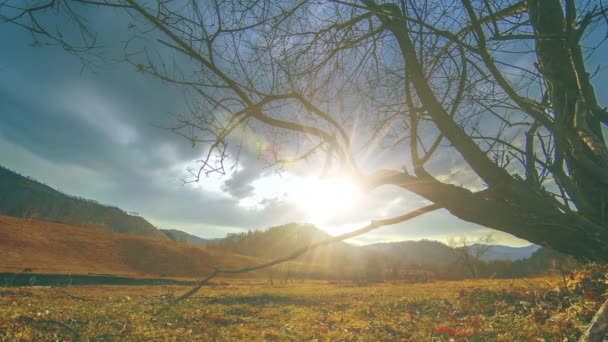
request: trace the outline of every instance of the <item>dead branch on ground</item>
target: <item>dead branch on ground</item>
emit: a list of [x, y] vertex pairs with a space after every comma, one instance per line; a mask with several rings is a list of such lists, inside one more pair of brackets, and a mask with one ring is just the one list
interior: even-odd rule
[[257, 270], [277, 265], [297, 258], [309, 251], [326, 245], [352, 238], [382, 227], [403, 222], [441, 208], [438, 204], [431, 204], [399, 216], [386, 219], [374, 220], [369, 224], [359, 229], [318, 242], [299, 249], [287, 256], [264, 263], [247, 267], [235, 269], [230, 269], [215, 267], [213, 272], [208, 276], [200, 280], [195, 287], [182, 295], [174, 299], [171, 303], [176, 303], [190, 297], [200, 290], [200, 288], [206, 284], [215, 277], [220, 274], [235, 274], [248, 273]]

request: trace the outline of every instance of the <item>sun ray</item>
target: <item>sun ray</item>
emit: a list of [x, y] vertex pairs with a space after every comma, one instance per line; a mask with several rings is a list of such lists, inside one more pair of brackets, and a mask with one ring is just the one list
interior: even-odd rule
[[338, 216], [354, 206], [357, 202], [361, 200], [361, 194], [360, 190], [354, 182], [344, 178], [333, 178], [329, 179], [310, 179], [302, 183], [298, 190], [293, 193], [292, 200], [298, 208], [304, 212], [306, 222], [321, 226], [325, 226]]

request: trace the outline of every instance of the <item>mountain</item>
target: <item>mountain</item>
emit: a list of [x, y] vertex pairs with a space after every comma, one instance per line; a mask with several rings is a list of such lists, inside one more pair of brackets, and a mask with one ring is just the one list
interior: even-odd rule
[[[235, 234], [228, 234], [225, 238], [212, 243], [208, 246], [229, 252], [268, 260], [286, 257], [302, 247], [331, 238], [329, 234], [311, 225], [293, 223], [262, 230], [251, 231]], [[381, 271], [382, 267], [378, 266], [380, 255], [373, 251], [368, 251], [344, 242], [339, 242], [320, 247], [302, 255], [289, 265], [284, 265], [292, 274], [297, 273], [306, 278], [343, 279], [351, 279], [372, 273], [369, 269], [373, 267], [373, 272]]]
[[407, 241], [373, 244], [362, 246], [363, 248], [380, 252], [384, 254], [395, 262], [398, 262], [405, 265], [415, 265], [421, 267], [440, 265], [447, 265], [456, 261], [456, 255], [452, 248], [438, 241], [422, 240], [418, 241]]
[[170, 240], [177, 242], [184, 243], [197, 246], [203, 246], [211, 244], [221, 239], [206, 239], [193, 235], [187, 233], [179, 230], [171, 229], [160, 229]]
[[[454, 266], [460, 260], [457, 251], [448, 245], [437, 241], [423, 240], [419, 241], [406, 241], [374, 244], [362, 246], [354, 246], [344, 242], [340, 242], [320, 248], [299, 258], [304, 262], [320, 262], [335, 266], [346, 265], [357, 265], [364, 268], [367, 264], [376, 263], [377, 267], [399, 267], [434, 270], [438, 271], [448, 269]], [[305, 225], [292, 223], [267, 229], [237, 234], [230, 234], [225, 238], [211, 243], [210, 245], [234, 253], [268, 259], [273, 259], [286, 256], [298, 249], [332, 237], [328, 234], [312, 225]], [[469, 248], [488, 248], [481, 260], [486, 261], [505, 260], [512, 261], [530, 258], [540, 247], [535, 245], [524, 247], [513, 247], [497, 245], [473, 245]]]
[[[223, 239], [208, 240], [177, 230], [160, 230], [141, 217], [111, 206], [65, 194], [35, 180], [0, 167], [0, 214], [24, 218], [20, 219], [0, 216], [0, 268], [11, 268], [15, 271], [34, 268], [45, 273], [74, 272], [148, 275], [197, 276], [210, 270], [213, 265], [230, 266], [231, 260], [240, 260], [239, 265], [257, 263], [284, 257], [303, 247], [331, 238], [329, 234], [313, 226], [293, 223], [264, 230], [229, 235]], [[423, 240], [376, 244], [364, 246], [354, 246], [342, 241], [324, 246], [303, 255], [296, 260], [264, 271], [272, 274], [273, 269], [295, 277], [322, 279], [406, 279], [412, 270], [426, 270], [446, 279], [457, 279], [467, 275], [459, 260], [457, 251], [440, 242]], [[488, 248], [482, 262], [477, 262], [480, 275], [512, 276], [522, 274], [534, 274], [552, 264], [555, 256], [543, 252], [535, 245], [520, 247], [473, 245], [472, 248]], [[112, 233], [130, 234], [120, 236]]]
[[[119, 234], [95, 227], [77, 227], [63, 224], [0, 215], [0, 272], [60, 274], [99, 274], [138, 277], [168, 277], [193, 278], [210, 273], [214, 266], [230, 268], [249, 266], [289, 255], [299, 248], [325, 239], [330, 236], [315, 227], [295, 224], [271, 228], [265, 231], [234, 234], [205, 246], [193, 246], [173, 241], [126, 234]], [[322, 247], [284, 264], [239, 276], [246, 277], [264, 277], [280, 279], [391, 280], [419, 281], [428, 278], [423, 274], [431, 274], [440, 279], [461, 279], [469, 276], [466, 269], [455, 260], [454, 250], [441, 243], [433, 241], [407, 241], [358, 247], [343, 242]], [[571, 263], [568, 258], [546, 249], [539, 249], [528, 259], [512, 261], [492, 261], [478, 263], [479, 275], [483, 277], [518, 277], [543, 273], [557, 264]]]
[[[362, 247], [383, 252], [388, 254], [404, 263], [422, 265], [430, 263], [441, 264], [450, 264], [456, 260], [456, 256], [452, 248], [440, 242], [424, 240], [418, 241], [407, 241], [373, 244]], [[530, 258], [541, 247], [537, 245], [531, 245], [523, 247], [513, 247], [501, 245], [493, 245], [473, 244], [467, 248], [483, 248], [488, 250], [483, 255], [481, 259], [484, 261], [507, 260], [513, 261]]]
[[139, 235], [167, 240], [168, 238], [165, 234], [142, 217], [129, 214], [116, 207], [101, 204], [95, 201], [68, 195], [54, 189], [31, 178], [26, 177], [0, 166], [0, 214], [17, 217], [56, 222], [79, 226], [94, 226], [103, 228], [113, 232]]
[[[288, 224], [269, 228], [265, 230], [247, 231], [249, 232], [234, 234], [228, 234], [225, 238], [212, 243], [213, 246], [244, 255], [246, 255], [272, 259], [282, 257], [290, 254], [296, 250], [314, 243], [325, 240], [332, 236], [312, 225], [292, 223]], [[356, 246], [343, 242], [338, 242], [316, 249], [310, 253], [304, 255], [302, 259], [328, 260], [334, 262], [341, 261], [348, 262], [346, 259], [352, 260], [353, 257], [360, 258], [365, 252]]]
[[242, 267], [258, 262], [254, 259], [217, 250], [177, 243], [172, 241], [140, 236], [113, 233], [103, 229], [92, 227], [85, 228], [50, 222], [4, 216], [0, 216], [0, 272], [22, 273], [26, 272], [50, 274], [102, 274], [157, 277], [161, 276], [193, 278], [211, 273], [215, 265], [223, 267]]
[[472, 248], [487, 248], [486, 252], [481, 259], [485, 261], [502, 260], [510, 260], [512, 261], [525, 259], [530, 258], [533, 254], [535, 252], [541, 248], [540, 246], [532, 244], [532, 245], [521, 247], [514, 247], [499, 245], [483, 245], [475, 244], [470, 246]]

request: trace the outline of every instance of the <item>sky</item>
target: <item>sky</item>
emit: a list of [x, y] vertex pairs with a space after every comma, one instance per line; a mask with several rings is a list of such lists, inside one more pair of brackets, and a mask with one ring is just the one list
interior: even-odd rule
[[[371, 220], [399, 215], [429, 203], [397, 188], [383, 187], [366, 194], [345, 180], [319, 180], [318, 174], [302, 172], [306, 166], [278, 174], [268, 168], [250, 151], [243, 151], [238, 171], [222, 176], [216, 175], [203, 178], [200, 182], [184, 184], [183, 180], [191, 179], [187, 171], [204, 152], [183, 138], [161, 127], [171, 126], [174, 122], [171, 114], [187, 111], [184, 95], [177, 89], [137, 72], [132, 66], [116, 61], [120, 54], [120, 46], [114, 45], [127, 22], [111, 17], [116, 12], [107, 12], [96, 19], [100, 22], [115, 21], [118, 25], [106, 25], [100, 33], [100, 41], [106, 45], [105, 61], [91, 68], [83, 68], [78, 58], [56, 47], [31, 47], [31, 35], [15, 26], [0, 23], [0, 39], [3, 51], [0, 55], [0, 164], [22, 174], [30, 176], [66, 193], [95, 200], [138, 213], [160, 228], [181, 230], [205, 238], [219, 238], [227, 234], [265, 228], [293, 222], [312, 223], [334, 235], [363, 226]], [[492, 232], [498, 244], [522, 246], [530, 243], [509, 235], [456, 219], [447, 212], [440, 210], [395, 226], [383, 228], [350, 240], [357, 244], [420, 239], [446, 240], [452, 237], [479, 237]], [[453, 164], [452, 174], [467, 172]]]

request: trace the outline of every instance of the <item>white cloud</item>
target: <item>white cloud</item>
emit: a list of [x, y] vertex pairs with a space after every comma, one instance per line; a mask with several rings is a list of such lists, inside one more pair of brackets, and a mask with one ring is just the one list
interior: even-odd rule
[[122, 145], [128, 145], [133, 143], [138, 139], [138, 134], [135, 128], [127, 123], [129, 116], [133, 116], [126, 109], [122, 108], [116, 103], [115, 99], [108, 98], [104, 98], [103, 95], [93, 89], [86, 86], [79, 85], [76, 87], [68, 87], [63, 90], [58, 97], [59, 105], [62, 108], [75, 119], [84, 121], [91, 127], [102, 133], [106, 136], [113, 142]]

